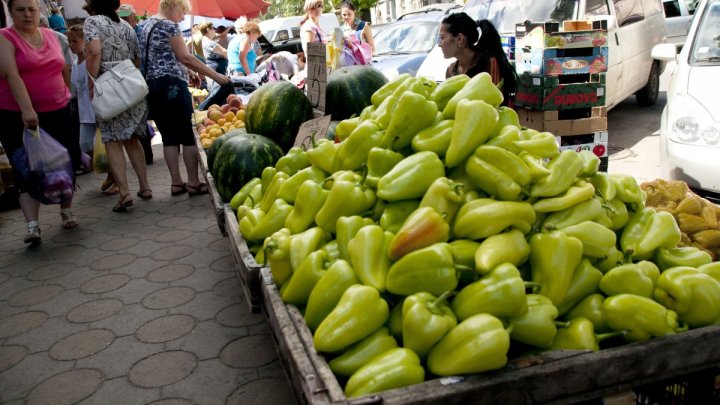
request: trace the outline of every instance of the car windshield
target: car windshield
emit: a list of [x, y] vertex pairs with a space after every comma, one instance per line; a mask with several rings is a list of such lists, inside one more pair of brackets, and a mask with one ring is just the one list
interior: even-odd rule
[[406, 53], [425, 53], [430, 52], [437, 43], [437, 39], [439, 30], [439, 22], [422, 21], [415, 21], [411, 23], [399, 23], [390, 24], [380, 31], [374, 39], [376, 47], [375, 55]]
[[491, 21], [499, 32], [503, 34], [514, 33], [516, 24], [529, 20], [533, 22], [541, 22], [553, 20], [559, 22], [573, 19], [577, 14], [577, 0], [545, 0], [541, 1], [535, 0], [468, 0], [463, 11], [476, 20], [486, 19]]
[[720, 0], [711, 0], [708, 3], [702, 16], [694, 38], [692, 50], [690, 54], [690, 65], [720, 65]]
[[264, 30], [263, 35], [270, 40], [274, 37], [275, 31], [276, 30], [269, 30], [265, 32]]

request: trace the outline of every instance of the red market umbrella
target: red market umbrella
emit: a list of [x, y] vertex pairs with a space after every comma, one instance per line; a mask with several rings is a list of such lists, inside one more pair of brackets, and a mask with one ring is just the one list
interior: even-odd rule
[[[266, 12], [271, 3], [261, 0], [190, 0], [192, 8], [191, 15], [219, 18], [234, 19], [244, 16], [249, 19], [254, 18]], [[143, 15], [146, 11], [149, 15], [157, 13], [158, 9], [159, 0], [121, 0], [121, 4], [129, 4], [133, 6], [138, 15]]]

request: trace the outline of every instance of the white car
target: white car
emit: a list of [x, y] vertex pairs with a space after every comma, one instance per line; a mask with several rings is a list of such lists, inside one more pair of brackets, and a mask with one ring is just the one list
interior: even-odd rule
[[693, 16], [699, 2], [698, 0], [663, 0], [663, 4], [666, 24], [666, 42], [674, 44], [678, 49], [681, 48], [685, 41], [691, 24]]
[[690, 187], [715, 193], [720, 193], [720, 101], [718, 97], [720, 70], [720, 0], [703, 0], [699, 7], [681, 52], [677, 56], [674, 44], [658, 44], [653, 50], [653, 57], [667, 61], [675, 60], [677, 64], [671, 75], [667, 95], [667, 104], [662, 115], [660, 141], [661, 174], [663, 178], [682, 180], [688, 183]]

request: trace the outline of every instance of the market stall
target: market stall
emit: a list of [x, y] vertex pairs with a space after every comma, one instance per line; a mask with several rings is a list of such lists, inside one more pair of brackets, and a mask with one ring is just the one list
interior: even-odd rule
[[[719, 208], [678, 186], [639, 185], [631, 175], [603, 173], [600, 153], [593, 149], [564, 148], [552, 132], [522, 127], [518, 112], [500, 106], [502, 95], [486, 74], [449, 80], [441, 84], [405, 76], [388, 83], [376, 83], [370, 67], [331, 73], [325, 95], [355, 102], [358, 113], [338, 122], [331, 136], [319, 130], [307, 137], [296, 136], [301, 124], [312, 117], [313, 104], [291, 84], [279, 83], [261, 87], [244, 108], [244, 129], [233, 128], [213, 141], [203, 162], [216, 190], [212, 193], [251, 309], [264, 311], [298, 400], [304, 403], [458, 403], [462, 402], [563, 403], [587, 400], [636, 389], [639, 396], [672, 396], [672, 401], [706, 402], [716, 397], [715, 380], [720, 362], [720, 267]], [[601, 110], [588, 122], [572, 121], [569, 128], [602, 125]], [[539, 110], [545, 126], [551, 121], [553, 112]], [[234, 127], [238, 119], [211, 124]], [[325, 100], [329, 109], [339, 104]]]

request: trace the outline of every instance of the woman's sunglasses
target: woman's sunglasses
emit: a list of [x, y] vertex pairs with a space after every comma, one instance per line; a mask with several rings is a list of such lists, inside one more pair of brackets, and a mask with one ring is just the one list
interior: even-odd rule
[[315, 9], [317, 8], [321, 8], [323, 7], [323, 3], [316, 3], [316, 4], [311, 7], [311, 8]]

